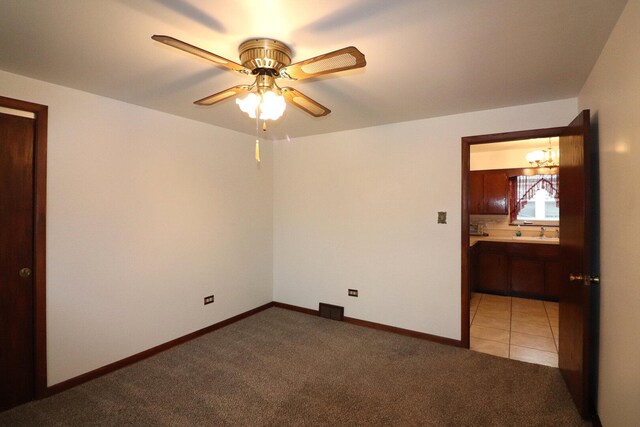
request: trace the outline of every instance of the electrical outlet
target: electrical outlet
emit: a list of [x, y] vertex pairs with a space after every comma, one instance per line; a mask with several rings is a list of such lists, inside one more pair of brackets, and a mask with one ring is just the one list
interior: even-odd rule
[[214, 302], [214, 295], [212, 295], [204, 297], [204, 305], [210, 304]]
[[357, 297], [358, 297], [358, 290], [354, 289], [348, 289], [348, 296]]

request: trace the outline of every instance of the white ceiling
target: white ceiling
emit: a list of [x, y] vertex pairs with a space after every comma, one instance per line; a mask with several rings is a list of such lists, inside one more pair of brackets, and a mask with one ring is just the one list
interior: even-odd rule
[[0, 69], [243, 132], [255, 133], [255, 123], [239, 111], [232, 99], [210, 107], [194, 106], [193, 101], [238, 84], [250, 84], [251, 79], [150, 40], [153, 34], [169, 35], [238, 62], [237, 46], [244, 40], [256, 37], [275, 38], [290, 45], [295, 62], [353, 44], [366, 55], [367, 67], [289, 84], [333, 110], [329, 117], [315, 118], [289, 106], [283, 119], [270, 125], [269, 137], [275, 139], [317, 134], [458, 113], [576, 97], [604, 45], [627, 0], [201, 0], [1, 0], [0, 5]]

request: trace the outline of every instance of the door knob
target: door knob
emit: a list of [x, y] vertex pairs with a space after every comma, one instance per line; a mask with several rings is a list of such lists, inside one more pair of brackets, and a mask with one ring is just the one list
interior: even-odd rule
[[580, 274], [575, 274], [571, 273], [569, 276], [569, 280], [573, 282], [576, 281], [582, 281], [584, 280], [584, 276]]
[[19, 270], [19, 276], [23, 278], [26, 278], [30, 276], [32, 272], [30, 268], [26, 268], [26, 267]]

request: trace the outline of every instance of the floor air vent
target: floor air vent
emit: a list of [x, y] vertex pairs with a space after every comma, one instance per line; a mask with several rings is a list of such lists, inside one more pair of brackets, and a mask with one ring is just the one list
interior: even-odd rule
[[325, 318], [342, 321], [344, 317], [344, 307], [323, 303], [319, 303], [319, 312], [320, 316]]

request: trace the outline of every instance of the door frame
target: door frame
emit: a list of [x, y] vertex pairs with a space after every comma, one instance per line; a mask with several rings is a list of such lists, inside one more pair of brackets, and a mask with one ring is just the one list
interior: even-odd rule
[[462, 348], [469, 348], [470, 344], [470, 316], [469, 309], [470, 299], [468, 282], [469, 274], [469, 233], [470, 173], [470, 145], [503, 142], [536, 138], [544, 138], [560, 136], [566, 127], [549, 128], [519, 131], [492, 134], [461, 137], [462, 149], [462, 167], [461, 228], [461, 342]]
[[33, 244], [34, 252], [34, 306], [33, 310], [34, 322], [34, 398], [41, 398], [46, 396], [47, 390], [46, 324], [46, 188], [47, 166], [47, 140], [48, 106], [0, 96], [0, 107], [29, 112], [33, 113], [35, 122], [34, 143], [34, 238]]

